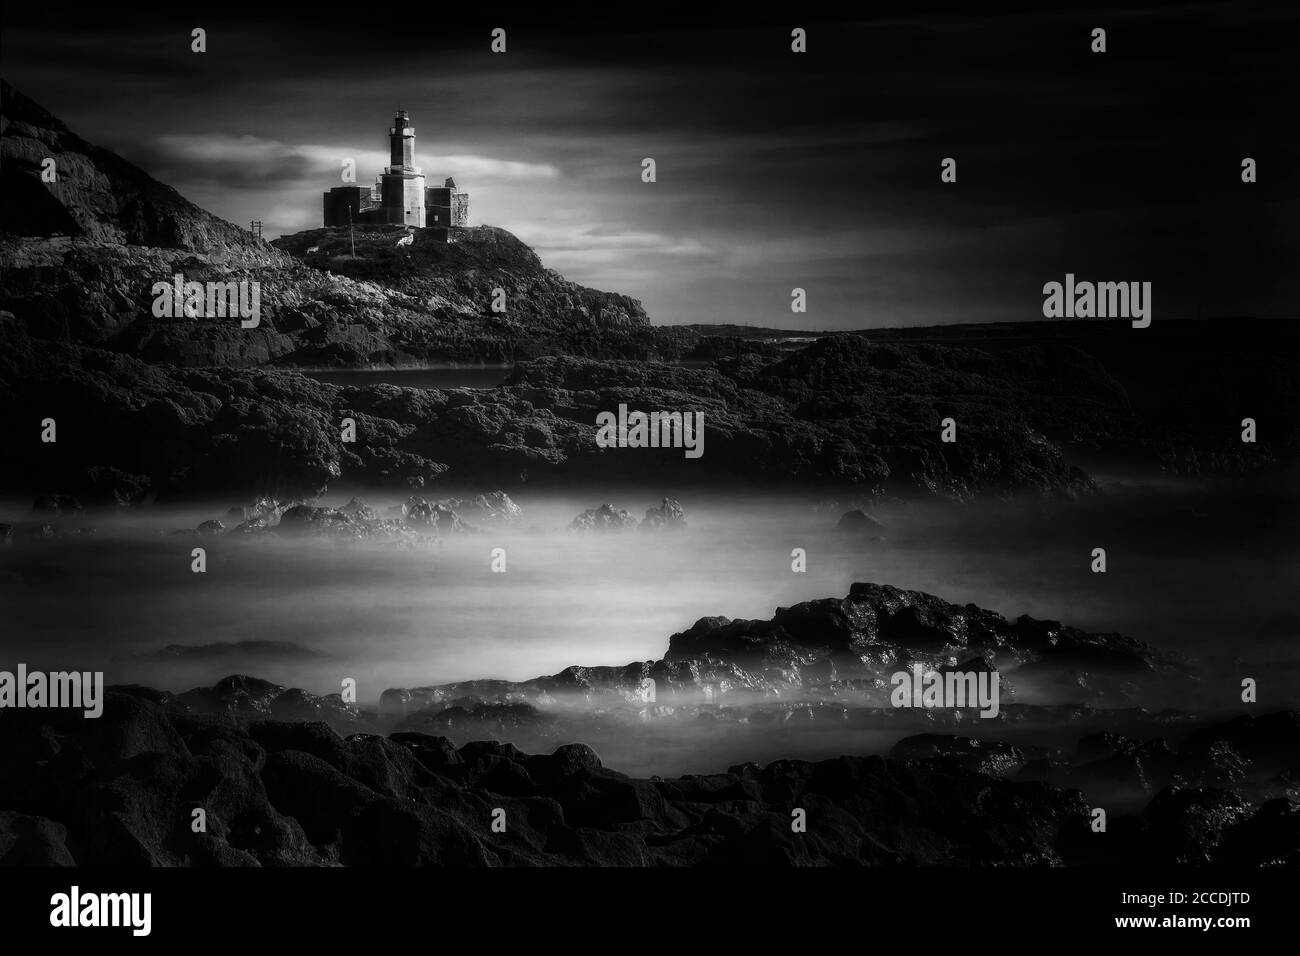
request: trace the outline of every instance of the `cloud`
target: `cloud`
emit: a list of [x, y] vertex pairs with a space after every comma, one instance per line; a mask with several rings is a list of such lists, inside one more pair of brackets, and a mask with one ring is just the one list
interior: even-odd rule
[[629, 226], [613, 226], [608, 223], [570, 223], [532, 220], [511, 222], [511, 231], [536, 250], [546, 266], [557, 270], [578, 281], [609, 284], [618, 278], [633, 274], [641, 275], [648, 269], [666, 259], [685, 260], [693, 266], [716, 259], [715, 251], [697, 237], [680, 235], [675, 236]]
[[[178, 174], [236, 187], [316, 180], [325, 188], [334, 180], [339, 180], [344, 158], [354, 160], [358, 183], [370, 183], [390, 161], [388, 151], [313, 144], [292, 144], [250, 135], [235, 135], [219, 132], [164, 134], [153, 137], [147, 152], [149, 165], [162, 176]], [[427, 154], [417, 151], [416, 162], [427, 174], [441, 176], [443, 172], [482, 185], [556, 180], [561, 171], [552, 163], [531, 163], [469, 153]]]

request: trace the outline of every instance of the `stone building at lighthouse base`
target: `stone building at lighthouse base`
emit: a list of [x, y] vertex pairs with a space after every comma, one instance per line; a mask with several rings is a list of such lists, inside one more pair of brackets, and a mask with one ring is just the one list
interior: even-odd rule
[[323, 225], [329, 227], [353, 224], [391, 224], [435, 231], [435, 237], [447, 242], [450, 229], [467, 226], [468, 222], [469, 195], [457, 187], [453, 178], [447, 178], [442, 186], [427, 186], [422, 170], [414, 164], [415, 131], [406, 110], [399, 110], [390, 129], [390, 163], [371, 187], [348, 185], [334, 187], [323, 194]]

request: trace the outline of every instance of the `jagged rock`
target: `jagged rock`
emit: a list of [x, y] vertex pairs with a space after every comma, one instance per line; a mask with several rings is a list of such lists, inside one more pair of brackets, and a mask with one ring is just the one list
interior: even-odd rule
[[574, 531], [604, 531], [625, 529], [635, 527], [637, 523], [635, 518], [624, 509], [617, 509], [608, 504], [603, 504], [597, 508], [588, 510], [574, 518], [568, 527]]
[[280, 534], [329, 533], [340, 533], [352, 535], [358, 533], [357, 525], [349, 515], [335, 509], [316, 507], [305, 505], [296, 505], [284, 511], [276, 527]]
[[415, 527], [430, 528], [440, 533], [458, 533], [472, 530], [448, 504], [440, 502], [429, 503], [422, 498], [412, 496], [403, 508], [407, 524]]
[[[1082, 663], [1099, 675], [1113, 675], [1126, 681], [1147, 675], [1156, 680], [1165, 667], [1149, 647], [1118, 634], [1089, 634], [1060, 624], [1023, 617], [1012, 623], [991, 610], [949, 604], [933, 595], [869, 583], [854, 583], [847, 598], [812, 601], [781, 609], [768, 621], [703, 618], [687, 631], [671, 636], [666, 661], [713, 658], [795, 682], [802, 682], [801, 673], [814, 666], [832, 667], [841, 678], [853, 679], [886, 677], [915, 663], [934, 670], [991, 671], [1001, 663], [1020, 663], [1020, 671], [1052, 676], [1073, 674]], [[952, 656], [963, 662], [954, 668], [948, 662]]]
[[924, 734], [905, 738], [897, 743], [890, 752], [890, 758], [905, 762], [923, 761], [928, 762], [941, 761], [964, 769], [999, 777], [1012, 776], [1026, 764], [1026, 756], [1020, 749], [1006, 743], [952, 735]]
[[365, 504], [353, 496], [346, 505], [339, 509], [341, 513], [355, 520], [366, 522], [372, 522], [378, 520], [378, 516], [374, 509]]
[[249, 506], [229, 509], [227, 519], [240, 523], [236, 529], [245, 532], [276, 527], [280, 521], [283, 514], [293, 504], [289, 502], [281, 503], [272, 498], [263, 496], [257, 499]]
[[660, 506], [647, 510], [639, 528], [643, 530], [657, 530], [663, 528], [684, 528], [686, 524], [684, 511], [679, 502], [674, 499], [665, 497]]
[[488, 494], [476, 496], [472, 503], [482, 518], [490, 520], [504, 520], [517, 518], [522, 515], [522, 510], [504, 491], [496, 491]]
[[1165, 862], [1180, 864], [1201, 864], [1210, 862], [1223, 833], [1252, 816], [1249, 803], [1236, 793], [1220, 789], [1190, 789], [1173, 786], [1158, 792], [1144, 811], [1143, 818], [1150, 828], [1148, 837], [1152, 853]]
[[317, 696], [259, 679], [241, 675], [233, 675], [208, 688], [197, 688], [179, 695], [175, 699], [178, 707], [202, 713], [221, 713], [243, 718], [326, 719], [337, 726], [355, 723], [359, 713], [353, 705], [343, 704], [339, 695]]
[[1229, 740], [1211, 739], [1202, 745], [1198, 744], [1189, 750], [1185, 745], [1181, 753], [1177, 776], [1178, 783], [1192, 787], [1230, 787], [1239, 784], [1252, 768], [1252, 762], [1240, 754]]
[[417, 733], [404, 732], [392, 734], [390, 739], [395, 743], [408, 748], [419, 762], [431, 772], [445, 774], [464, 762], [459, 753], [448, 738]]
[[205, 521], [198, 525], [197, 530], [199, 534], [219, 534], [225, 531], [225, 525], [219, 520], [216, 519]]
[[[590, 747], [567, 744], [548, 754], [527, 754], [505, 741], [479, 741], [456, 748], [445, 738], [413, 733], [340, 735], [326, 723], [266, 718], [285, 697], [311, 698], [264, 681], [239, 676], [177, 697], [137, 689], [109, 691], [102, 717], [91, 722], [64, 711], [0, 711], [0, 863], [104, 866], [505, 865], [912, 865], [1043, 866], [1069, 863], [1294, 865], [1300, 857], [1300, 814], [1289, 798], [1267, 801], [1256, 811], [1240, 795], [1221, 790], [1167, 788], [1138, 816], [1112, 815], [1104, 840], [1088, 827], [1089, 798], [1042, 783], [1000, 777], [1025, 757], [1020, 747], [950, 735], [920, 735], [903, 740], [889, 758], [844, 756], [820, 761], [786, 760], [670, 779], [639, 779], [603, 767]], [[807, 833], [791, 833], [791, 806], [807, 811]], [[192, 833], [190, 810], [207, 809], [208, 833]], [[506, 811], [507, 833], [494, 833], [490, 824], [495, 807]], [[1141, 750], [1116, 738], [1112, 757]], [[1080, 752], [1098, 755], [1091, 742]]]

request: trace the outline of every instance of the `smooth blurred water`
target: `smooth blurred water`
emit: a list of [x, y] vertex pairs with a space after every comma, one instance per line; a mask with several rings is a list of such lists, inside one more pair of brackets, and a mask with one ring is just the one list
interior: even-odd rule
[[[17, 541], [0, 549], [1, 667], [22, 659], [32, 667], [104, 669], [109, 683], [139, 682], [180, 691], [240, 671], [319, 693], [337, 692], [342, 675], [357, 678], [362, 701], [374, 701], [384, 689], [486, 677], [518, 679], [553, 673], [573, 664], [616, 665], [662, 657], [671, 635], [705, 616], [768, 618], [777, 606], [845, 594], [855, 580], [929, 591], [957, 603], [972, 602], [1012, 617], [1025, 613], [1099, 631], [1119, 631], [1206, 662], [1233, 656], [1253, 663], [1272, 702], [1295, 704], [1300, 622], [1293, 599], [1300, 581], [1295, 502], [1207, 495], [1188, 488], [1118, 489], [1084, 503], [948, 505], [932, 502], [884, 503], [871, 510], [886, 526], [882, 543], [836, 533], [835, 523], [850, 503], [795, 497], [695, 497], [682, 500], [690, 527], [680, 532], [573, 533], [565, 529], [574, 516], [602, 500], [518, 495], [524, 518], [423, 549], [302, 538], [252, 539], [166, 534], [224, 514], [231, 502], [214, 503], [209, 510], [148, 510], [62, 519], [64, 525], [94, 524], [94, 536]], [[284, 642], [300, 650], [204, 660], [154, 661], [139, 658], [168, 644], [196, 645], [242, 641]], [[658, 499], [624, 491], [604, 499], [639, 516]], [[1107, 548], [1108, 573], [1090, 573], [1092, 548]], [[0, 521], [32, 520], [23, 503], [9, 503]], [[207, 573], [191, 573], [191, 548], [207, 549]], [[491, 549], [506, 549], [507, 573], [490, 572]], [[791, 573], [791, 549], [807, 550], [807, 573]], [[381, 513], [397, 498], [368, 498]]]

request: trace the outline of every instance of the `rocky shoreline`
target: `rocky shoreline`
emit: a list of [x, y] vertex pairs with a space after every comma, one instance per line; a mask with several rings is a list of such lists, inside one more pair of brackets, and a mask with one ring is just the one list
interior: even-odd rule
[[[904, 738], [887, 755], [739, 765], [713, 774], [640, 780], [604, 767], [591, 747], [571, 743], [534, 756], [505, 743], [481, 740], [456, 747], [446, 737], [409, 732], [341, 736], [321, 721], [260, 719], [257, 713], [198, 709], [200, 691], [170, 701], [141, 687], [110, 691], [100, 720], [10, 710], [0, 720], [0, 865], [172, 866], [453, 866], [572, 865], [687, 866], [946, 865], [972, 866], [1289, 865], [1300, 863], [1300, 806], [1288, 794], [1300, 778], [1300, 713], [1282, 712], [1199, 727], [1175, 751], [1163, 740], [1140, 741], [1109, 733], [1082, 737], [1071, 760], [1031, 759], [1021, 747], [960, 735], [928, 734]], [[208, 692], [209, 704], [255, 697], [258, 682], [231, 680]], [[1141, 792], [1145, 805], [1128, 811], [1109, 801], [1124, 787]], [[1095, 832], [1093, 809], [1111, 806], [1105, 832]], [[198, 809], [206, 813], [203, 833], [192, 827]], [[280, 699], [275, 711], [287, 714], [293, 701]], [[307, 697], [289, 692], [306, 709]]]
[[[0, 711], [0, 865], [495, 865], [772, 866], [815, 865], [1293, 865], [1300, 862], [1300, 711], [1218, 719], [1118, 705], [1118, 695], [1178, 672], [1178, 665], [1132, 639], [949, 604], [934, 596], [863, 582], [846, 596], [780, 609], [769, 622], [707, 618], [672, 638], [665, 659], [612, 668], [576, 667], [528, 682], [481, 681], [384, 692], [377, 709], [237, 675], [178, 695], [135, 686], [109, 688], [98, 720], [65, 711]], [[739, 764], [717, 773], [637, 779], [604, 766], [592, 746], [570, 742], [581, 727], [623, 734], [708, 720], [711, 734], [729, 720], [762, 734], [798, 719], [836, 719], [876, 730], [893, 724], [898, 741], [882, 754]], [[1048, 670], [1085, 691], [1082, 699], [1048, 707], [1007, 702], [997, 720], [972, 720], [953, 710], [899, 711], [888, 706], [884, 673], [915, 662], [931, 667], [1006, 667], [1013, 687], [1019, 673]], [[527, 754], [512, 741], [547, 743], [545, 753]], [[206, 814], [203, 832], [190, 826], [198, 809]], [[1095, 828], [1098, 808], [1106, 811], [1105, 830]]]

